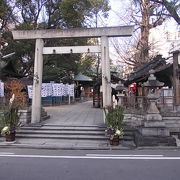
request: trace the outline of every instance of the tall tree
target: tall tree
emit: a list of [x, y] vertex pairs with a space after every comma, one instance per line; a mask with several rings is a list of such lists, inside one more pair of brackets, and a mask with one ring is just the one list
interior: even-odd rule
[[14, 0], [8, 0], [10, 1], [5, 0], [1, 0], [0, 3], [0, 30], [1, 32], [8, 29], [8, 25], [13, 22], [16, 22], [16, 18], [17, 18], [15, 14], [15, 9], [14, 11], [15, 7], [13, 1]]
[[[132, 6], [131, 17], [130, 21], [134, 23], [135, 23], [137, 30], [135, 34], [134, 39], [131, 43], [133, 42], [133, 43], [132, 47], [128, 46], [128, 53], [127, 51], [123, 57], [125, 63], [134, 67], [134, 69], [137, 69], [143, 66], [146, 62], [150, 61], [153, 57], [150, 53], [151, 45], [149, 41], [150, 30], [162, 24], [169, 16], [167, 15], [165, 7], [160, 5], [160, 4], [151, 0], [134, 0]], [[114, 44], [115, 48], [117, 52], [118, 53], [122, 56], [122, 55], [119, 49], [120, 48], [118, 44], [116, 43]]]
[[[108, 0], [97, 0], [98, 3], [94, 5], [91, 0], [14, 0], [15, 5], [19, 23], [16, 25], [16, 29], [22, 30], [25, 29], [59, 29], [74, 28], [89, 27], [89, 19], [94, 17], [94, 8], [98, 8], [98, 11], [101, 11], [106, 14], [109, 9], [107, 9]], [[6, 49], [7, 52], [13, 49], [16, 53], [16, 56], [12, 58], [15, 63], [20, 74], [24, 76], [32, 76], [33, 72], [34, 48], [34, 41], [25, 41], [13, 41], [9, 31], [2, 36], [6, 37], [11, 45]], [[48, 77], [48, 73], [52, 74], [53, 79], [60, 79], [65, 73], [69, 74], [76, 73], [78, 69], [79, 62], [81, 58], [81, 55], [68, 55], [44, 56], [44, 77]], [[45, 46], [56, 46], [85, 44], [88, 39], [74, 39], [76, 40], [69, 39], [65, 39], [61, 40], [57, 39], [50, 40], [45, 40]], [[106, 6], [103, 5], [106, 4]]]

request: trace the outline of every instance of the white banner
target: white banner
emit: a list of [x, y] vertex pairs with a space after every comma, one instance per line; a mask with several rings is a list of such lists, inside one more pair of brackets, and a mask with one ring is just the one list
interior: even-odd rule
[[[69, 84], [57, 83], [42, 83], [41, 96], [41, 97], [54, 96], [70, 96], [74, 97], [74, 84], [70, 85]], [[28, 85], [28, 95], [31, 100], [32, 98], [33, 91], [33, 87], [32, 85]]]

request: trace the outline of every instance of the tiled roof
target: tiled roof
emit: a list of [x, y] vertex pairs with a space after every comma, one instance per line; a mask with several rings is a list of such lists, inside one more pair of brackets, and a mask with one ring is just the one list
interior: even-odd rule
[[77, 74], [79, 75], [75, 75], [74, 80], [77, 81], [93, 81], [92, 78], [89, 77], [84, 75], [81, 73]]

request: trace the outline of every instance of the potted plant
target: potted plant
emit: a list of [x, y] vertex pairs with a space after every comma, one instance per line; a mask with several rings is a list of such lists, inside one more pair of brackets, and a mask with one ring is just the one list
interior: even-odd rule
[[15, 103], [15, 96], [13, 93], [11, 100], [10, 98], [9, 106], [5, 107], [2, 113], [0, 119], [1, 117], [1, 122], [3, 129], [2, 127], [1, 134], [5, 136], [7, 142], [8, 141], [14, 141], [15, 139], [16, 129], [20, 124], [19, 120], [20, 118], [20, 113], [18, 112], [19, 110], [19, 105]]
[[105, 120], [107, 125], [107, 129], [105, 131], [107, 137], [109, 137], [109, 141], [111, 145], [119, 145], [119, 137], [123, 135], [123, 124], [124, 126], [123, 119], [124, 118], [123, 111], [123, 107], [121, 106], [117, 106], [114, 108], [110, 106], [111, 107], [107, 107], [104, 109], [105, 113]]

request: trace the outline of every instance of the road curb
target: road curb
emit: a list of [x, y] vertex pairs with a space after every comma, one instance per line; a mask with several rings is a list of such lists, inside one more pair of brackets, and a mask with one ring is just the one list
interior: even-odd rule
[[140, 150], [180, 150], [180, 147], [170, 146], [145, 146], [143, 147], [138, 147], [135, 149]]
[[2, 143], [4, 144], [0, 144], [0, 148], [16, 148], [33, 149], [41, 149], [58, 150], [130, 150], [135, 149], [131, 147], [115, 146], [117, 147], [113, 146], [102, 147], [92, 146], [65, 146], [55, 145], [57, 146], [47, 145], [31, 144], [20, 144], [10, 143], [12, 144], [8, 143]]
[[116, 146], [105, 146], [107, 147], [99, 146], [101, 147], [93, 146], [67, 146], [53, 145], [29, 144], [16, 144], [16, 142], [2, 142], [4, 143], [0, 143], [0, 148], [16, 148], [33, 149], [38, 149], [61, 150], [180, 150], [180, 147], [168, 146], [156, 146], [152, 147], [148, 146], [140, 147], [134, 147]]

